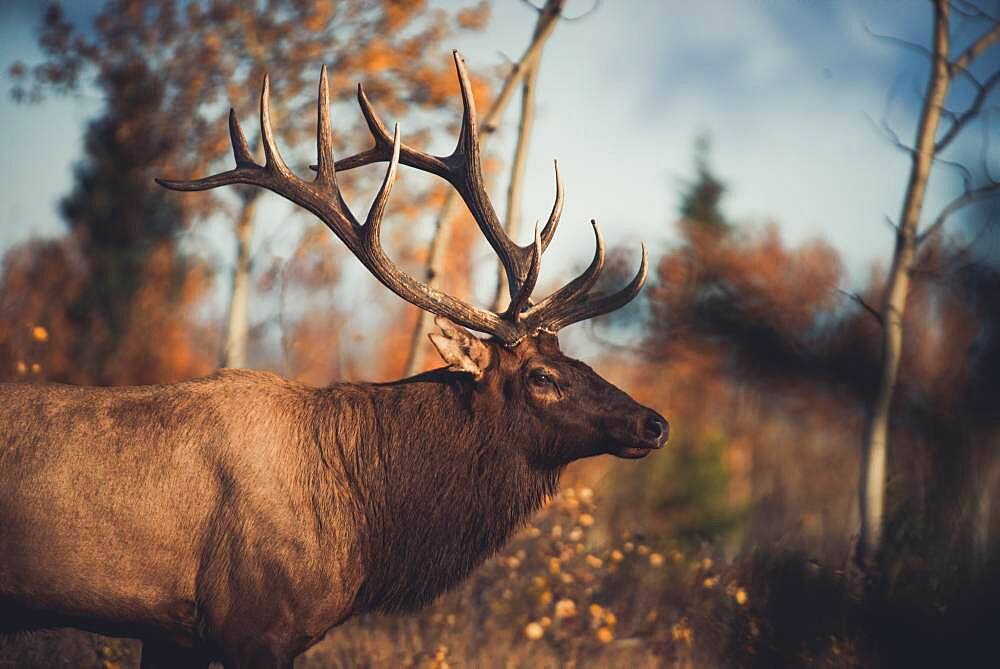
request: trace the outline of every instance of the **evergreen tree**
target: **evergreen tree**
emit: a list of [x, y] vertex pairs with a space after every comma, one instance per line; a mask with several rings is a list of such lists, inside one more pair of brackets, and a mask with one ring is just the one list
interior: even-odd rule
[[715, 176], [709, 164], [710, 141], [707, 135], [702, 134], [695, 140], [694, 155], [696, 176], [693, 180], [685, 182], [682, 187], [682, 198], [680, 208], [680, 214], [686, 223], [699, 229], [722, 234], [730, 231], [731, 225], [726, 220], [719, 207], [726, 190], [726, 185]]

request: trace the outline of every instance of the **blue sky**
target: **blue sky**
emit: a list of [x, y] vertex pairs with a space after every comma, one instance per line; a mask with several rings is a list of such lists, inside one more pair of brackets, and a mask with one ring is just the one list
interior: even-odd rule
[[[547, 215], [552, 196], [551, 160], [558, 157], [567, 192], [564, 223], [548, 255], [545, 273], [551, 276], [587, 261], [593, 244], [585, 221], [596, 216], [611, 244], [649, 241], [655, 250], [671, 243], [678, 201], [678, 181], [692, 172], [692, 141], [700, 131], [712, 136], [712, 166], [729, 186], [725, 211], [746, 227], [776, 222], [791, 243], [821, 236], [842, 253], [853, 283], [864, 282], [872, 263], [888, 258], [892, 237], [883, 217], [897, 217], [907, 176], [907, 158], [882, 137], [869, 119], [881, 118], [890, 86], [902, 81], [891, 119], [904, 140], [912, 137], [918, 101], [914, 90], [925, 81], [926, 64], [918, 54], [875, 39], [870, 32], [889, 34], [926, 44], [930, 34], [930, 4], [919, 0], [741, 0], [709, 2], [604, 0], [587, 19], [560, 24], [546, 49], [539, 80], [538, 117], [530, 155], [524, 212], [529, 221]], [[27, 237], [59, 234], [58, 199], [71, 188], [73, 163], [79, 156], [85, 123], [101, 109], [96, 91], [31, 106], [10, 103], [4, 74], [0, 116], [5, 157], [0, 166], [0, 251]], [[455, 42], [473, 67], [487, 67], [518, 56], [526, 45], [534, 18], [531, 8], [519, 0], [496, 0], [492, 24], [484, 34]], [[41, 9], [33, 2], [0, 3], [0, 63], [5, 71], [12, 59], [37, 57], [34, 36]], [[954, 171], [938, 168], [928, 196], [927, 219], [962, 187]], [[978, 155], [979, 134], [974, 130], [951, 152], [954, 158]], [[223, 265], [231, 254], [223, 232], [206, 236]], [[509, 157], [515, 104], [496, 150]], [[275, 198], [262, 208], [262, 217], [285, 218], [288, 210]], [[588, 10], [592, 0], [568, 0], [568, 16]], [[84, 16], [94, 3], [68, 3], [71, 15]], [[494, 201], [502, 205], [505, 183], [494, 187]], [[986, 67], [1000, 63], [995, 46]], [[982, 29], [971, 25], [962, 36]]]

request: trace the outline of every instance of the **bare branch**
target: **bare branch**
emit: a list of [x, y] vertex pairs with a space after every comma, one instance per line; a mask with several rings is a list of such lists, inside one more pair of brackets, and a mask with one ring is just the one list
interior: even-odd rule
[[977, 95], [967, 110], [956, 117], [952, 112], [947, 113], [952, 121], [952, 125], [940, 140], [935, 144], [934, 149], [936, 153], [944, 150], [965, 126], [979, 115], [983, 104], [991, 91], [1000, 81], [1000, 69], [991, 75], [986, 81], [979, 85]]
[[[978, 89], [984, 85], [968, 68], [972, 61], [1000, 37], [1000, 23], [996, 24], [993, 28], [974, 43], [955, 60], [948, 62], [949, 77], [953, 79], [956, 74], [961, 74], [970, 80]], [[933, 62], [939, 57], [934, 51], [927, 47], [895, 36], [876, 33], [865, 23], [865, 29], [873, 38], [898, 45], [921, 54]]]
[[917, 237], [917, 244], [921, 244], [929, 237], [937, 232], [951, 215], [963, 208], [974, 203], [994, 196], [1000, 192], [1000, 183], [992, 183], [976, 189], [968, 190], [945, 206], [935, 220], [921, 233]]
[[974, 4], [965, 0], [953, 0], [949, 3], [952, 10], [967, 18], [995, 22], [1000, 19], [986, 12]]
[[895, 36], [882, 34], [874, 32], [866, 22], [864, 25], [866, 32], [872, 37], [879, 40], [895, 44], [922, 54], [932, 60], [937, 56], [926, 46], [903, 39]]
[[991, 146], [990, 117], [993, 112], [998, 111], [997, 107], [988, 110], [983, 114], [981, 151], [980, 158], [982, 172], [988, 181], [993, 184], [1000, 183], [1000, 179], [994, 178], [991, 171], [989, 158], [991, 154], [990, 151]]
[[582, 13], [576, 16], [572, 17], [563, 16], [561, 17], [563, 21], [576, 21], [584, 19], [594, 13], [600, 6], [601, 0], [594, 0], [592, 6], [588, 9]]
[[865, 117], [877, 131], [884, 135], [888, 141], [902, 151], [912, 156], [914, 153], [914, 148], [902, 142], [898, 135], [889, 125], [886, 120], [877, 121], [868, 114], [864, 113]]
[[1000, 39], [1000, 20], [995, 19], [993, 27], [963, 51], [950, 65], [952, 69], [951, 76], [954, 76], [955, 69], [967, 70], [971, 63], [987, 49]]
[[878, 324], [882, 327], [883, 321], [882, 314], [868, 303], [859, 293], [846, 291], [842, 289], [838, 289], [838, 292], [857, 304], [873, 317]]
[[960, 172], [962, 176], [964, 190], [970, 190], [974, 179], [970, 170], [961, 163], [941, 158], [935, 155], [932, 160], [935, 162], [954, 169]]

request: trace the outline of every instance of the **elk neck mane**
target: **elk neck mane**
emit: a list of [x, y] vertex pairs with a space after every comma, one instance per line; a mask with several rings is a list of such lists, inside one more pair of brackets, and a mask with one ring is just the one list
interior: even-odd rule
[[426, 604], [464, 578], [473, 569], [493, 554], [555, 491], [562, 468], [529, 463], [522, 445], [528, 440], [544, 438], [527, 430], [521, 416], [511, 413], [510, 404], [480, 395], [469, 375], [441, 369], [387, 384], [338, 384], [316, 391], [317, 444], [328, 467], [342, 478], [334, 487], [347, 489], [336, 496], [352, 506], [344, 511], [354, 524], [366, 527], [360, 562], [366, 565], [366, 574], [355, 603], [355, 612], [412, 610]]

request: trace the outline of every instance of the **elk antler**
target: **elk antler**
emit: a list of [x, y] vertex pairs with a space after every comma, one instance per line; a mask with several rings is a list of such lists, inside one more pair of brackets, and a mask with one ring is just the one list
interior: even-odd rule
[[[645, 281], [648, 263], [644, 244], [640, 269], [630, 284], [613, 295], [593, 298], [588, 296], [604, 265], [604, 243], [594, 221], [597, 248], [593, 262], [583, 274], [533, 307], [529, 298], [539, 274], [541, 257], [558, 225], [563, 203], [562, 183], [556, 166], [556, 198], [548, 221], [542, 230], [536, 225], [534, 243], [524, 247], [513, 242], [502, 228], [487, 193], [481, 170], [477, 118], [469, 80], [463, 61], [456, 50], [454, 57], [462, 94], [464, 114], [458, 143], [453, 153], [445, 158], [421, 152], [401, 143], [398, 124], [392, 136], [376, 114], [359, 84], [358, 100], [376, 145], [370, 149], [336, 162], [334, 158], [326, 66], [322, 68], [319, 89], [317, 131], [318, 160], [315, 180], [308, 182], [293, 174], [281, 157], [270, 124], [269, 77], [264, 78], [260, 107], [261, 137], [265, 155], [265, 165], [256, 164], [233, 110], [229, 111], [229, 127], [236, 165], [235, 169], [193, 181], [156, 180], [161, 186], [180, 191], [199, 191], [232, 184], [247, 184], [267, 188], [313, 213], [331, 229], [378, 280], [403, 299], [423, 309], [448, 318], [468, 328], [493, 335], [511, 346], [542, 330], [553, 333], [567, 325], [617, 309], [635, 297]], [[387, 257], [380, 243], [381, 220], [400, 163], [445, 178], [461, 195], [483, 233], [503, 263], [511, 288], [511, 304], [502, 315], [464, 303], [404, 273]], [[346, 204], [337, 185], [336, 172], [388, 160], [388, 170], [363, 225], [359, 223]]]

